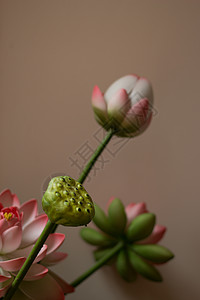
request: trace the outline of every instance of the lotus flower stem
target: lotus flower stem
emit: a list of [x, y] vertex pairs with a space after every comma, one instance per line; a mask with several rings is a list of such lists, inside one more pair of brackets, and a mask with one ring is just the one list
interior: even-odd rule
[[88, 270], [75, 280], [71, 283], [69, 284], [72, 285], [74, 287], [76, 287], [91, 275], [96, 271], [102, 267], [104, 265], [115, 255], [124, 247], [124, 245], [123, 241], [120, 241], [116, 246], [111, 249], [104, 257], [100, 259]]
[[115, 132], [114, 130], [110, 129], [105, 137], [92, 156], [90, 160], [82, 172], [78, 180], [81, 183], [83, 183], [88, 175], [93, 166], [98, 158], [101, 154], [104, 149], [111, 139]]
[[42, 233], [38, 239], [28, 257], [20, 270], [14, 280], [10, 288], [7, 293], [3, 299], [6, 300], [7, 300], [11, 299], [18, 287], [21, 282], [32, 264], [36, 257], [38, 253], [42, 247], [50, 233], [53, 231], [56, 224], [52, 223], [53, 222], [48, 221]]
[[[88, 163], [83, 170], [78, 180], [76, 180], [82, 184], [84, 182], [93, 166], [111, 139], [115, 132], [113, 129], [110, 129], [105, 137], [97, 148], [95, 152], [93, 154]], [[52, 232], [53, 234], [56, 230], [58, 225], [56, 225], [53, 230]]]

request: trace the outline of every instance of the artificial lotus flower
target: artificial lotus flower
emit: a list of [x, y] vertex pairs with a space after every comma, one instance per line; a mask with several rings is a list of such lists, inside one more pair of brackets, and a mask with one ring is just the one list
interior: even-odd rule
[[[10, 286], [14, 278], [22, 266], [44, 228], [47, 222], [48, 218], [45, 214], [38, 215], [37, 200], [33, 199], [26, 202], [21, 205], [17, 196], [7, 189], [0, 194], [0, 297], [3, 297]], [[49, 235], [49, 236], [26, 275], [18, 290], [12, 299], [21, 299], [25, 300], [34, 299], [40, 300], [45, 299], [60, 300], [64, 300], [64, 293], [68, 293], [73, 292], [73, 287], [71, 286], [47, 268], [48, 266], [56, 264], [66, 258], [67, 254], [65, 253], [56, 251], [61, 245], [65, 238], [65, 234], [54, 233]]]
[[133, 137], [143, 133], [145, 129], [149, 126], [152, 117], [153, 95], [152, 87], [150, 83], [146, 78], [135, 75], [127, 75], [117, 80], [108, 88], [104, 94], [101, 91], [97, 85], [94, 87], [92, 95], [92, 104], [95, 115], [97, 122], [107, 130], [111, 129], [115, 130], [115, 135], [122, 137]]
[[93, 220], [94, 224], [102, 231], [97, 231], [92, 228], [83, 228], [81, 231], [81, 235], [84, 240], [90, 244], [98, 247], [94, 252], [94, 256], [97, 261], [109, 255], [117, 245], [122, 245], [113, 256], [109, 263], [113, 264], [114, 261], [117, 270], [121, 277], [128, 282], [133, 282], [136, 278], [138, 273], [147, 279], [154, 281], [162, 281], [162, 277], [159, 271], [155, 268], [154, 264], [162, 264], [173, 258], [172, 252], [166, 248], [157, 244], [163, 237], [166, 231], [166, 227], [155, 224], [156, 220], [156, 216], [153, 214], [148, 212], [145, 203], [132, 203], [125, 207], [121, 201], [117, 198], [112, 197], [108, 203], [108, 214], [105, 214], [101, 208], [95, 205], [95, 216]]

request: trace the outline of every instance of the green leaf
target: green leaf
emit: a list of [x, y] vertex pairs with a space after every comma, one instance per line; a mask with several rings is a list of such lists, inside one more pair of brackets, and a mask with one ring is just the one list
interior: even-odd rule
[[103, 246], [109, 246], [113, 245], [114, 241], [114, 240], [91, 228], [83, 228], [80, 230], [80, 234], [83, 239], [88, 243], [92, 245]]
[[162, 281], [162, 279], [161, 275], [155, 267], [151, 265], [146, 262], [140, 257], [131, 250], [129, 250], [128, 253], [130, 263], [135, 270], [141, 275], [146, 278], [153, 281], [158, 281], [158, 282]]
[[137, 274], [135, 270], [134, 270], [130, 264], [127, 256], [127, 252], [125, 250], [121, 250], [117, 257], [116, 266], [117, 270], [122, 278], [126, 281], [128, 282], [132, 282], [136, 280]]
[[154, 227], [155, 223], [156, 217], [154, 214], [150, 213], [145, 213], [136, 217], [131, 223], [127, 230], [126, 236], [130, 242], [141, 240], [145, 238], [150, 235]]
[[111, 225], [114, 229], [116, 234], [121, 235], [123, 234], [126, 224], [127, 220], [126, 215], [124, 208], [124, 206], [120, 199], [116, 198], [111, 202], [111, 203], [108, 209], [108, 218]]
[[93, 219], [93, 221], [97, 227], [103, 231], [104, 232], [111, 235], [113, 234], [113, 229], [108, 219], [108, 218], [102, 209], [96, 204], [94, 204], [95, 210], [95, 215]]
[[160, 245], [153, 244], [149, 245], [136, 245], [136, 244], [132, 246], [132, 249], [139, 255], [145, 258], [146, 259], [156, 263], [164, 263], [173, 258], [174, 256], [172, 252], [168, 249]]

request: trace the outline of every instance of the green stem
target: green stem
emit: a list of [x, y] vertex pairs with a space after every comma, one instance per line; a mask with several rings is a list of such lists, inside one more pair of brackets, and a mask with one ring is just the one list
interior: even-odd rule
[[52, 231], [56, 225], [57, 224], [51, 223], [48, 219], [48, 221], [43, 231], [35, 244], [33, 248], [22, 267], [15, 278], [11, 286], [4, 298], [4, 300], [9, 300], [14, 294], [18, 287], [21, 282], [32, 264], [47, 238]]
[[[84, 182], [93, 166], [97, 160], [99, 156], [100, 156], [104, 149], [111, 139], [115, 132], [114, 130], [110, 129], [105, 137], [95, 151], [87, 164], [83, 170], [78, 180], [76, 180], [82, 184]], [[58, 225], [57, 225], [52, 232], [53, 234], [56, 230]]]
[[110, 250], [104, 257], [100, 259], [88, 270], [75, 280], [71, 283], [69, 284], [72, 285], [74, 287], [76, 287], [91, 275], [100, 268], [104, 265], [116, 254], [122, 249], [124, 245], [122, 241], [120, 241], [117, 245]]
[[86, 166], [85, 167], [80, 176], [78, 180], [78, 182], [83, 183], [88, 175], [93, 166], [98, 158], [101, 154], [104, 149], [109, 142], [113, 135], [114, 135], [115, 131], [111, 129], [110, 129], [105, 137], [92, 156], [90, 160]]

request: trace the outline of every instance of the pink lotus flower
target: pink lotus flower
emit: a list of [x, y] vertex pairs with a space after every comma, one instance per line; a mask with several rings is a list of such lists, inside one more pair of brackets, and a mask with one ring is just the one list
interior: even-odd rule
[[140, 134], [147, 128], [150, 123], [152, 116], [153, 94], [152, 88], [150, 82], [146, 78], [135, 75], [126, 75], [116, 81], [108, 88], [104, 94], [100, 90], [98, 86], [94, 86], [92, 97], [92, 104], [95, 115], [97, 122], [101, 125], [107, 130], [111, 128], [116, 130], [116, 135], [123, 137], [132, 137]]
[[[33, 199], [26, 202], [20, 206], [19, 200], [16, 195], [11, 193], [10, 190], [5, 190], [0, 195], [0, 297], [3, 297], [10, 286], [14, 277], [22, 266], [38, 238], [46, 225], [48, 218], [45, 214], [38, 215], [37, 204], [37, 200]], [[65, 238], [65, 234], [54, 233], [49, 235], [49, 236], [26, 275], [13, 299], [33, 299], [64, 300], [64, 293], [68, 293], [73, 292], [73, 287], [68, 284], [48, 269], [47, 266], [55, 264], [66, 258], [67, 254], [65, 253], [56, 251], [61, 245]]]

